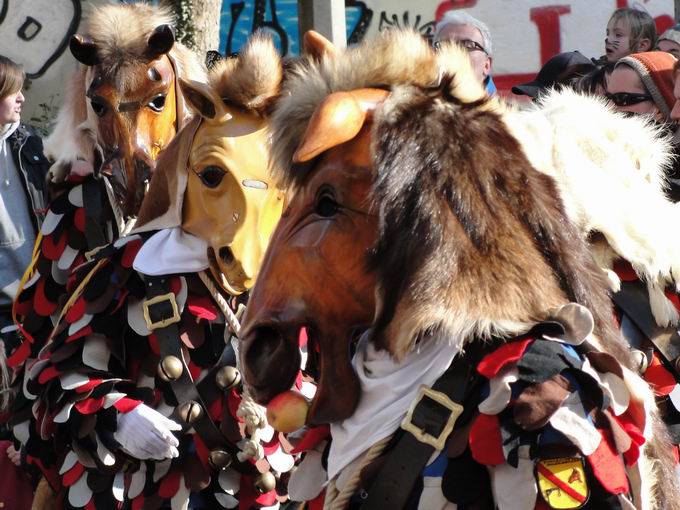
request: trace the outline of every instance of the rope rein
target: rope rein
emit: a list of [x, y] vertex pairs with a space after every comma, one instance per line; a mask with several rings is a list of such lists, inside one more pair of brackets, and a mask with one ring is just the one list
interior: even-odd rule
[[375, 460], [383, 454], [385, 448], [393, 436], [389, 436], [372, 445], [357, 465], [353, 468], [353, 472], [343, 488], [340, 490], [337, 489], [336, 482], [339, 476], [337, 476], [327, 484], [324, 502], [324, 510], [344, 510], [348, 505], [349, 501], [356, 492], [361, 482], [361, 474], [364, 468], [371, 464]]
[[[256, 461], [264, 458], [264, 451], [260, 441], [261, 432], [267, 426], [266, 409], [255, 402], [250, 395], [247, 385], [243, 384], [242, 398], [236, 413], [245, 423], [247, 437], [236, 443], [240, 451], [237, 455], [238, 460], [242, 462], [251, 459]], [[199, 272], [199, 277], [224, 315], [230, 329], [237, 338], [241, 329], [239, 320], [218, 288], [207, 272]], [[237, 356], [237, 369], [239, 364], [239, 356]]]

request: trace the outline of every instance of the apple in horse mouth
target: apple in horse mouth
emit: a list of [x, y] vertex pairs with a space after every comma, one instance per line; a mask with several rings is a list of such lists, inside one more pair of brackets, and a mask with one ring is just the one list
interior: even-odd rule
[[271, 400], [267, 406], [266, 416], [269, 423], [274, 429], [280, 432], [287, 433], [293, 432], [301, 428], [306, 424], [309, 407], [309, 403], [305, 397], [300, 393], [293, 390], [289, 390], [278, 395]]

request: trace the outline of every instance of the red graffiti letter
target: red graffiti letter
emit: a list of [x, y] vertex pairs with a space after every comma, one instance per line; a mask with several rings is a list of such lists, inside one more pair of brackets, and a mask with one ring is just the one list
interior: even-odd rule
[[541, 65], [545, 64], [547, 60], [556, 54], [561, 52], [560, 31], [560, 16], [571, 12], [570, 6], [562, 5], [557, 6], [549, 6], [533, 8], [530, 9], [530, 18], [537, 26], [539, 33], [541, 52]]

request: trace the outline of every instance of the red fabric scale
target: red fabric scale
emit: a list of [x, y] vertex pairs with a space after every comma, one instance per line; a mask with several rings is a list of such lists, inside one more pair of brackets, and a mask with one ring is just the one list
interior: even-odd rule
[[55, 239], [53, 234], [44, 237], [41, 246], [42, 252], [46, 258], [53, 261], [58, 260], [65, 250], [67, 240], [67, 236], [65, 232], [62, 232], [62, 234], [58, 240]]
[[292, 449], [291, 454], [295, 454], [311, 450], [315, 447], [322, 441], [330, 436], [330, 428], [327, 424], [323, 426], [315, 427], [308, 430], [294, 448]]
[[592, 469], [593, 473], [605, 490], [612, 494], [624, 494], [629, 492], [629, 486], [623, 461], [618, 453], [616, 452], [610, 431], [598, 429], [602, 436], [602, 440], [594, 453], [587, 457]]
[[84, 471], [84, 466], [78, 462], [76, 462], [75, 465], [62, 476], [62, 485], [65, 487], [69, 487], [76, 483], [80, 478]]
[[85, 219], [86, 217], [84, 208], [78, 208], [74, 214], [73, 222], [75, 226], [80, 232], [84, 232], [85, 228]]
[[75, 404], [75, 408], [82, 414], [93, 414], [100, 410], [104, 403], [104, 397], [95, 399], [91, 398], [87, 398]]
[[65, 317], [67, 322], [71, 324], [77, 321], [82, 318], [85, 313], [86, 305], [85, 301], [84, 296], [80, 296], [73, 304], [67, 312]]
[[173, 497], [179, 491], [181, 478], [181, 472], [177, 469], [173, 469], [167, 473], [161, 481], [158, 491], [159, 496], [165, 499], [169, 499]]
[[211, 299], [206, 296], [198, 296], [190, 294], [187, 299], [187, 308], [190, 313], [199, 319], [203, 319], [211, 321], [215, 320], [218, 316], [218, 311]]
[[112, 405], [120, 412], [125, 413], [129, 412], [135, 408], [143, 402], [133, 399], [127, 397], [123, 397]]
[[41, 384], [45, 384], [49, 381], [60, 375], [60, 373], [55, 366], [47, 366], [40, 374], [37, 381]]
[[494, 415], [479, 414], [475, 420], [471, 428], [469, 438], [469, 443], [472, 456], [477, 462], [486, 465], [497, 465], [505, 463], [505, 458], [502, 446], [502, 439], [498, 417]]
[[496, 376], [506, 365], [518, 361], [523, 355], [526, 349], [534, 339], [529, 338], [524, 340], [510, 342], [503, 345], [491, 353], [485, 356], [480, 362], [477, 367], [477, 371], [489, 380]]
[[45, 285], [45, 281], [42, 277], [37, 283], [33, 301], [33, 307], [37, 314], [44, 317], [49, 316], [55, 312], [57, 308], [57, 304], [50, 301], [46, 296], [44, 292]]
[[28, 340], [24, 340], [21, 344], [7, 360], [7, 364], [10, 368], [14, 368], [22, 364], [27, 359], [30, 354], [31, 344]]
[[665, 396], [671, 393], [677, 383], [674, 376], [665, 368], [656, 351], [653, 353], [652, 360], [648, 368], [643, 375], [643, 377], [652, 387], [657, 396]]
[[78, 331], [71, 336], [67, 338], [66, 343], [70, 343], [91, 334], [93, 332], [92, 327], [88, 325]]
[[121, 265], [125, 268], [131, 268], [133, 264], [135, 258], [142, 245], [141, 239], [135, 239], [130, 241], [125, 245], [123, 253], [121, 257]]
[[92, 380], [91, 380], [87, 383], [78, 387], [75, 389], [76, 393], [83, 394], [94, 388], [100, 384], [104, 380], [102, 379], [94, 379]]

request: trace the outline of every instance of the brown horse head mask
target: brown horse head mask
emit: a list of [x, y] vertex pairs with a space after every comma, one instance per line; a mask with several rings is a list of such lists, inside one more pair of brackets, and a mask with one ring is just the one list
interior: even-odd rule
[[283, 195], [273, 183], [269, 173], [269, 156], [268, 113], [273, 102], [278, 98], [282, 75], [282, 63], [270, 39], [255, 35], [237, 58], [224, 61], [211, 71], [208, 84], [181, 81], [182, 91], [191, 108], [198, 114], [180, 133], [161, 156], [147, 196], [144, 200], [135, 231], [144, 231], [181, 226], [183, 230], [207, 241], [213, 275], [226, 291], [235, 296], [252, 287], [269, 239], [283, 209]]
[[188, 118], [188, 113], [179, 90], [178, 79], [190, 73], [195, 80], [201, 80], [205, 72], [188, 50], [175, 42], [172, 19], [165, 10], [149, 6], [130, 4], [104, 7], [93, 11], [88, 19], [86, 33], [73, 35], [69, 46], [76, 59], [87, 67], [85, 82], [87, 101], [87, 114], [90, 125], [96, 126], [96, 139], [102, 153], [95, 163], [95, 170], [110, 173], [114, 190], [126, 216], [135, 215], [139, 209], [146, 185], [161, 150], [168, 144]]
[[398, 359], [435, 330], [454, 343], [526, 331], [534, 321], [546, 318], [552, 308], [571, 300], [590, 306], [600, 325], [609, 323], [608, 304], [597, 269], [563, 211], [553, 180], [532, 168], [519, 144], [504, 125], [501, 105], [487, 97], [472, 73], [465, 51], [452, 47], [435, 54], [418, 35], [410, 32], [390, 31], [360, 46], [336, 53], [326, 51], [318, 63], [306, 62], [289, 80], [290, 96], [282, 98], [274, 118], [274, 151], [283, 185], [290, 189], [290, 201], [274, 234], [256, 286], [251, 294], [242, 332], [244, 376], [256, 399], [264, 403], [293, 384], [299, 367], [298, 331], [308, 327], [310, 341], [307, 371], [317, 378], [318, 388], [307, 417], [310, 424], [338, 421], [351, 415], [358, 401], [359, 387], [351, 365], [351, 342], [355, 329], [372, 326], [371, 340]]

